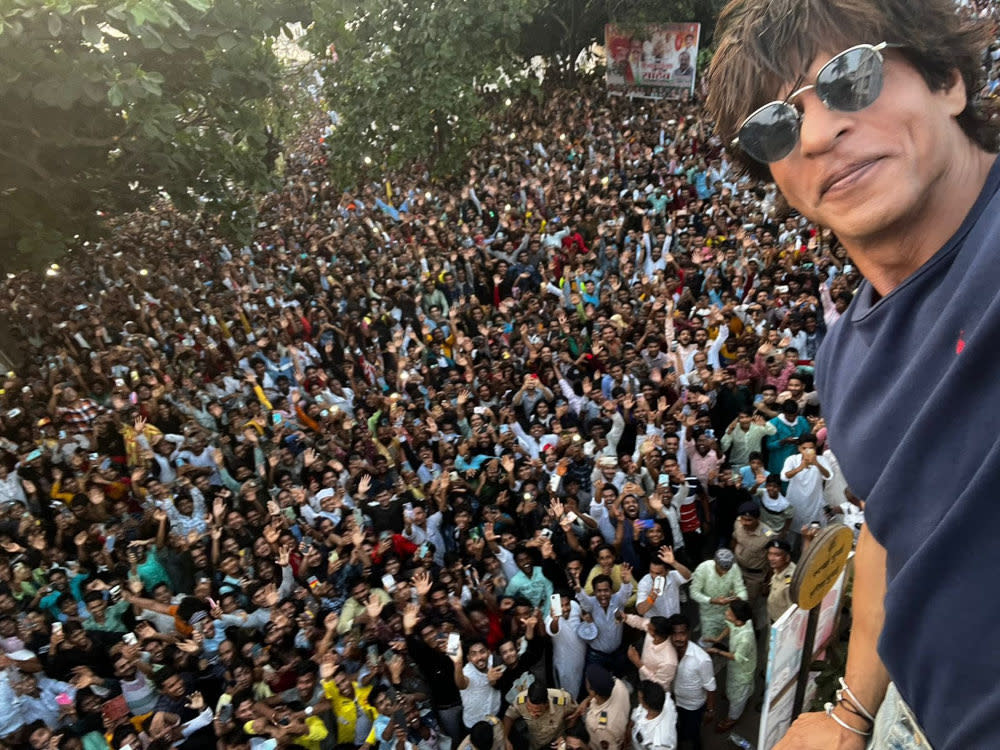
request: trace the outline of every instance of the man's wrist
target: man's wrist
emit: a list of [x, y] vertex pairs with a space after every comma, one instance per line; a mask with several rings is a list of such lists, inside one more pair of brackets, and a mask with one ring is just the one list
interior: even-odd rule
[[832, 712], [839, 720], [859, 733], [870, 734], [873, 728], [873, 724], [864, 717], [854, 712], [847, 710], [843, 703], [839, 703], [833, 707]]

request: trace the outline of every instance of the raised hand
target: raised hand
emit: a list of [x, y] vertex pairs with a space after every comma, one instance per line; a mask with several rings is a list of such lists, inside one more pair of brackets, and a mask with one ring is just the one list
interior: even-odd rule
[[372, 478], [370, 474], [364, 474], [359, 481], [357, 491], [359, 495], [367, 495], [372, 486]]
[[416, 589], [418, 594], [421, 598], [425, 598], [429, 593], [432, 585], [429, 573], [425, 570], [420, 570], [415, 573], [413, 577], [413, 584]]
[[675, 557], [671, 546], [662, 546], [659, 550], [658, 556], [661, 561], [670, 566], [675, 565]]
[[325, 617], [323, 623], [324, 627], [327, 631], [332, 633], [335, 632], [339, 623], [339, 615], [335, 612], [330, 612]]
[[420, 611], [418, 605], [410, 603], [405, 606], [403, 613], [402, 622], [405, 631], [409, 633], [415, 628], [419, 618]]
[[383, 603], [375, 594], [370, 594], [368, 599], [365, 605], [365, 609], [370, 621], [376, 621], [379, 617], [384, 607]]

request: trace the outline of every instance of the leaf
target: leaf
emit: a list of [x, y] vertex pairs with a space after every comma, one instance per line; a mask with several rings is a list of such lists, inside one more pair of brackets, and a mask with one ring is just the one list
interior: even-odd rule
[[207, 12], [211, 6], [209, 0], [182, 0], [190, 7], [200, 12]]
[[223, 52], [228, 52], [239, 44], [239, 40], [234, 33], [226, 32], [218, 36], [216, 43]]
[[119, 108], [121, 107], [124, 101], [123, 93], [119, 85], [115, 84], [109, 89], [107, 94], [108, 100], [112, 107]]
[[82, 27], [82, 35], [84, 40], [91, 45], [96, 45], [100, 44], [103, 38], [103, 34], [97, 26], [89, 23], [84, 23]]
[[47, 25], [49, 33], [52, 37], [57, 37], [60, 35], [62, 28], [62, 19], [57, 15], [53, 13], [48, 16], [47, 21]]

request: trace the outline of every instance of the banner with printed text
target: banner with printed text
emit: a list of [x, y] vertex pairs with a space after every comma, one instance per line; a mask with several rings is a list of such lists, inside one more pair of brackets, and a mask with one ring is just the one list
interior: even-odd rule
[[606, 79], [609, 93], [650, 98], [679, 98], [694, 91], [700, 33], [700, 23], [669, 23], [665, 24], [648, 24], [626, 28], [608, 24], [605, 29], [605, 47], [607, 59]]

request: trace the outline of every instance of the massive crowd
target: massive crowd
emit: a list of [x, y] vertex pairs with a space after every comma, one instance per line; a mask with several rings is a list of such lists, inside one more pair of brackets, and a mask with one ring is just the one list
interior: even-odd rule
[[211, 218], [182, 215], [165, 206], [120, 220], [105, 242], [78, 248], [46, 275], [18, 274], [2, 285], [0, 301], [27, 360], [3, 382], [0, 448], [0, 737], [4, 746], [87, 750], [333, 748], [649, 748], [700, 747], [704, 723], [725, 733], [741, 715], [755, 688], [757, 633], [785, 611], [795, 556], [818, 525], [862, 525], [864, 503], [849, 492], [829, 451], [810, 364], [827, 330], [847, 307], [860, 278], [833, 236], [784, 212], [772, 186], [738, 178], [698, 104], [609, 99], [589, 86], [507, 106], [458, 181], [432, 181], [419, 168], [337, 193], [326, 178], [322, 142], [313, 131], [288, 152], [285, 189], [265, 199], [255, 240], [242, 248], [215, 235]]

